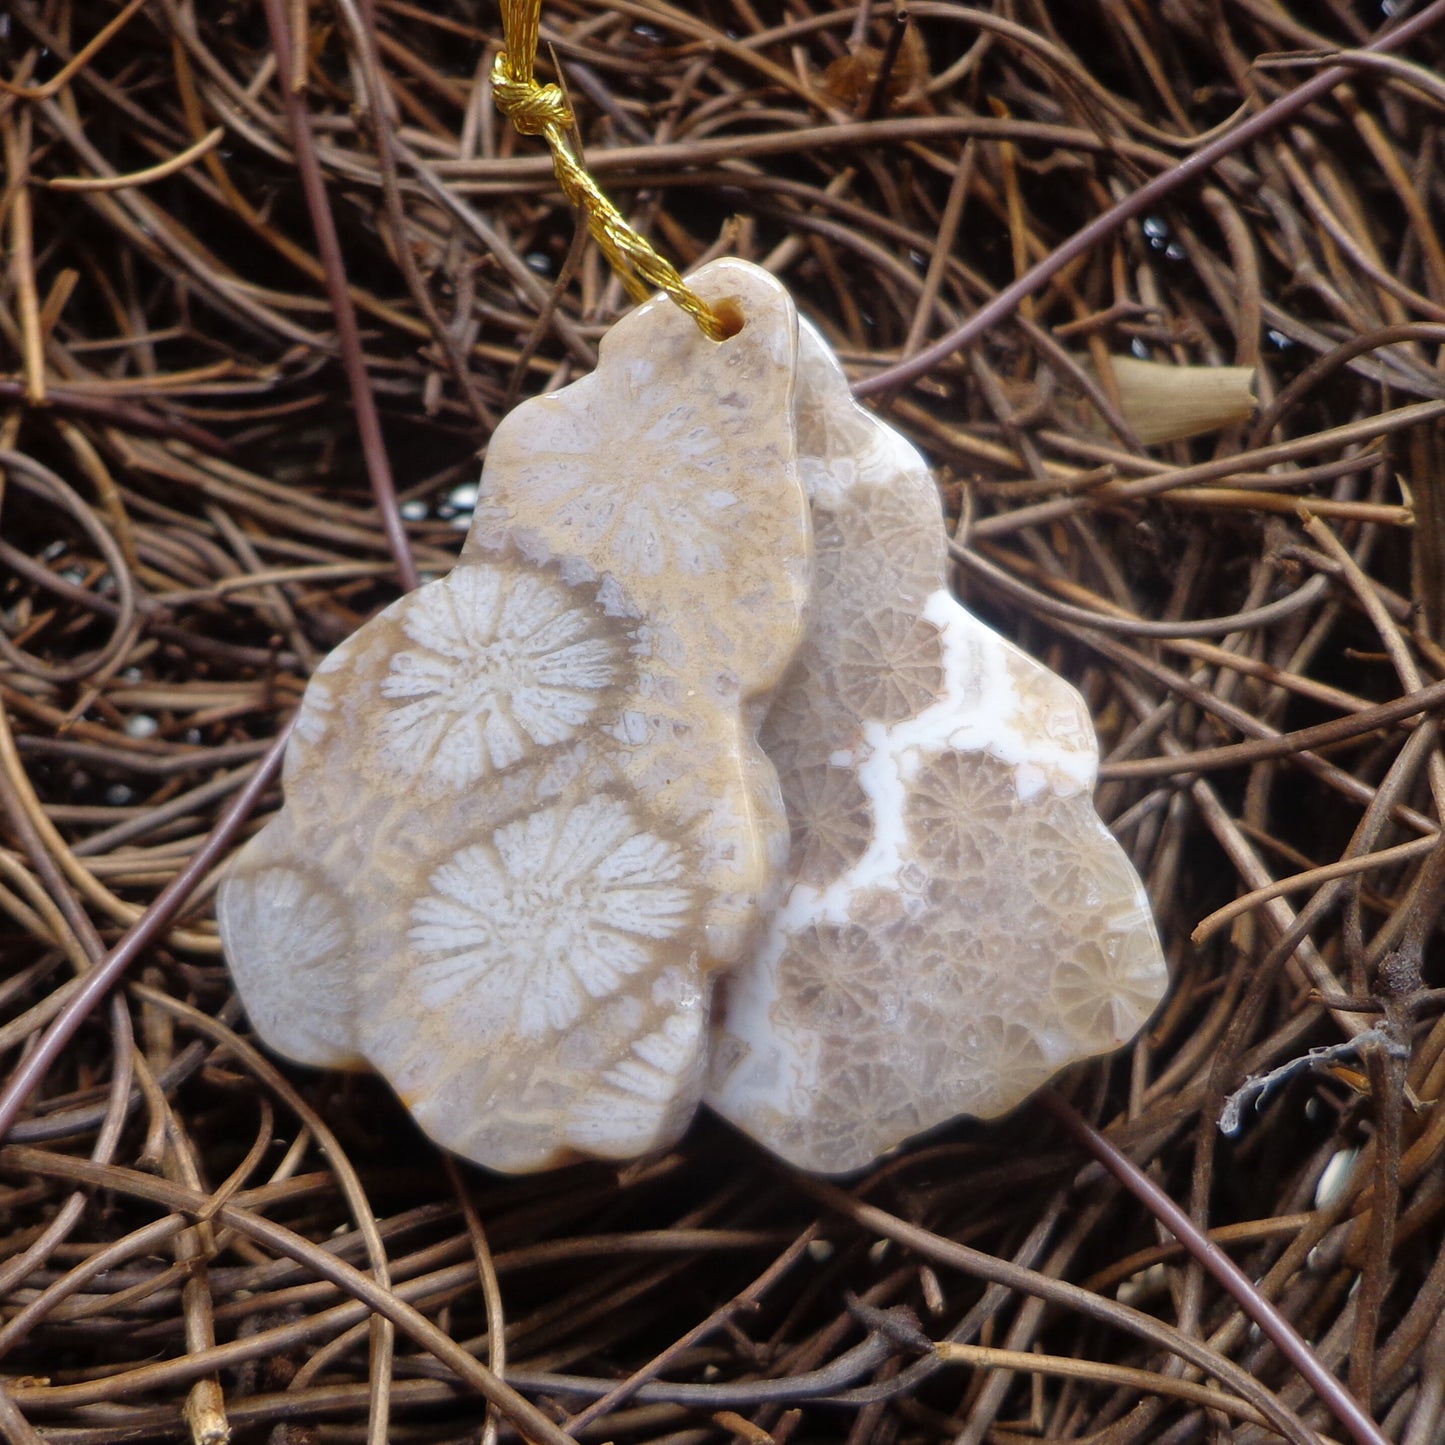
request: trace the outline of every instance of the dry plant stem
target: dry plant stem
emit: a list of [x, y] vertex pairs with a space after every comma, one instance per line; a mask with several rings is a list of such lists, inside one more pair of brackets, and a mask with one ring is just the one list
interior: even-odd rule
[[1364, 710], [1351, 716], [1292, 733], [1259, 738], [1255, 741], [1199, 750], [1177, 756], [1129, 760], [1103, 765], [1100, 776], [1111, 778], [1166, 776], [1180, 771], [1181, 767], [1194, 772], [1230, 767], [1275, 757], [1298, 756], [1333, 744], [1445, 706], [1445, 682], [1435, 683], [1397, 701]]
[[[177, 1235], [172, 1245], [175, 1262], [187, 1273], [182, 1289], [182, 1311], [185, 1323], [185, 1345], [188, 1353], [198, 1353], [214, 1347], [216, 1340], [212, 1299], [208, 1271], [208, 1255], [214, 1251], [214, 1234], [207, 1224], [197, 1224]], [[196, 1445], [228, 1440], [230, 1432], [219, 1378], [212, 1374], [195, 1381], [187, 1395], [184, 1414]], [[165, 1177], [199, 1192], [201, 1180], [194, 1147], [162, 1095], [157, 1105], [164, 1122], [164, 1142], [158, 1145]]]
[[[550, 290], [488, 221], [481, 211], [467, 202], [454, 187], [445, 184], [436, 167], [426, 163], [398, 138], [396, 145], [398, 155], [411, 169], [426, 192], [467, 227], [503, 268], [519, 290], [539, 311], [547, 306]], [[583, 335], [576, 322], [560, 313], [555, 313], [552, 319], [556, 329], [580, 364], [590, 370], [596, 363], [595, 348]]]
[[222, 858], [279, 767], [290, 729], [283, 727], [256, 766], [248, 783], [228, 806], [201, 847], [123, 937], [120, 943], [95, 967], [0, 1090], [0, 1139], [7, 1135], [28, 1100], [70, 1038], [97, 1003], [115, 986], [126, 970], [183, 907], [202, 878]]
[[[431, 1352], [463, 1380], [499, 1407], [504, 1415], [534, 1440], [552, 1445], [571, 1445], [572, 1439], [531, 1404], [499, 1380], [432, 1323], [371, 1278], [293, 1232], [233, 1203], [217, 1203], [212, 1196], [112, 1166], [100, 1175], [75, 1175], [196, 1218], [215, 1221], [270, 1249], [303, 1264], [393, 1324]], [[22, 1170], [56, 1168], [60, 1157], [14, 1145], [0, 1150], [0, 1164]]]
[[1035, 504], [982, 520], [971, 529], [970, 539], [991, 537], [1067, 517], [1104, 501], [1136, 500], [1163, 495], [1188, 484], [1226, 479], [1245, 467], [1254, 468], [1289, 462], [1318, 451], [1369, 441], [1401, 431], [1407, 431], [1445, 416], [1445, 402], [1422, 402], [1374, 416], [1365, 422], [1347, 423], [1292, 442], [1262, 447], [1254, 452], [1231, 456], [1134, 480], [1099, 484], [1086, 501], [1073, 497]]
[[[890, 1381], [856, 1388], [837, 1398], [842, 1402], [871, 1404], [893, 1398], [908, 1391], [936, 1373], [945, 1361], [940, 1354], [934, 1353], [910, 1364]], [[997, 1322], [1012, 1292], [997, 1283], [989, 1283], [977, 1303], [949, 1332], [943, 1344], [970, 1343]], [[1067, 1197], [1065, 1191], [1057, 1191], [1021, 1245], [1011, 1256], [1011, 1263], [1023, 1269], [1035, 1269], [1057, 1230]], [[880, 1176], [874, 1175], [875, 1182], [881, 1182]]]
[[812, 1179], [799, 1182], [805, 1191], [866, 1230], [882, 1234], [928, 1257], [990, 1282], [1006, 1285], [1027, 1295], [1075, 1309], [1134, 1333], [1231, 1384], [1239, 1395], [1260, 1410], [1288, 1440], [1313, 1444], [1314, 1436], [1297, 1417], [1244, 1372], [1189, 1337], [1137, 1311], [1091, 1295], [1063, 1281], [1019, 1267], [935, 1235], [871, 1205], [861, 1203], [833, 1185]]
[[1359, 1445], [1389, 1445], [1388, 1440], [1360, 1404], [1329, 1370], [1276, 1306], [1269, 1301], [1217, 1244], [1201, 1231], [1185, 1211], [1055, 1091], [1049, 1088], [1040, 1095], [1040, 1101], [1079, 1143], [1149, 1207], [1154, 1216], [1168, 1227], [1207, 1271], [1213, 1275], [1291, 1363]]
[[[145, 408], [120, 399], [77, 392], [74, 388], [47, 383], [45, 400], [47, 407], [61, 414], [104, 421], [141, 435], [157, 435], [186, 441], [203, 453], [222, 456], [230, 453], [231, 447], [213, 432], [179, 417], [161, 417]], [[17, 402], [25, 396], [24, 383], [12, 379], [0, 378], [0, 402]]]
[[[56, 827], [41, 809], [38, 798], [21, 764], [10, 722], [6, 714], [0, 710], [0, 766], [40, 840], [45, 861], [37, 861], [37, 869], [48, 868], [52, 859], [83, 897], [112, 918], [128, 925], [139, 921], [142, 910], [127, 903], [102, 884], [94, 873], [75, 856]], [[174, 943], [201, 952], [217, 952], [217, 943], [211, 936], [178, 929], [172, 935]]]
[[[892, 1320], [893, 1334], [886, 1329], [871, 1331], [860, 1344], [842, 1352], [826, 1366], [790, 1372], [781, 1378], [713, 1384], [640, 1383], [636, 1389], [636, 1398], [647, 1401], [668, 1401], [712, 1409], [729, 1406], [743, 1408], [805, 1400], [826, 1400], [897, 1355], [899, 1344], [897, 1337], [905, 1322]], [[611, 1382], [586, 1377], [516, 1369], [510, 1379], [517, 1386], [551, 1394], [594, 1396], [611, 1392]]]
[[[0, 765], [0, 803], [36, 874], [44, 885], [50, 901], [62, 917], [57, 923], [67, 928], [90, 967], [98, 966], [106, 953], [99, 933], [69, 887], [30, 812], [30, 800], [24, 795], [23, 779], [16, 779], [10, 768]], [[0, 729], [6, 728], [5, 720], [0, 718]], [[11, 762], [13, 758], [5, 757], [2, 762]]]
[[[184, 1021], [201, 1034], [214, 1039], [244, 1062], [251, 1073], [293, 1110], [330, 1163], [360, 1233], [377, 1286], [385, 1290], [390, 1284], [390, 1272], [384, 1246], [375, 1222], [374, 1211], [358, 1175], [332, 1130], [312, 1111], [272, 1065], [222, 1023], [164, 994], [135, 983], [131, 989], [158, 1011]], [[374, 1312], [365, 1324], [370, 1336], [370, 1357], [368, 1437], [384, 1444], [389, 1425], [394, 1339], [392, 1321]]]
[[1363, 336], [1353, 337], [1334, 350], [1319, 357], [1285, 387], [1256, 418], [1246, 444], [1249, 451], [1264, 445], [1281, 420], [1328, 377], [1356, 357], [1385, 346], [1411, 340], [1445, 342], [1445, 326], [1433, 323], [1406, 323], [1379, 329]]
[[11, 247], [10, 267], [19, 302], [25, 381], [25, 399], [31, 406], [44, 403], [46, 382], [34, 268], [34, 248], [28, 172], [31, 140], [31, 117], [27, 109], [17, 120], [9, 116], [3, 117], [4, 148], [9, 176], [9, 227]]
[[18, 86], [0, 78], [0, 90], [20, 100], [32, 101], [45, 99], [57, 93], [118, 34], [145, 4], [145, 0], [130, 0], [119, 13], [113, 17], [53, 76], [43, 85], [35, 87]]
[[[0, 766], [0, 803], [46, 891], [53, 913], [51, 923], [57, 937], [68, 932], [72, 960], [82, 956], [91, 971], [81, 973], [81, 979], [89, 979], [103, 958], [104, 947], [92, 923], [71, 892], [27, 810], [27, 800], [7, 767]], [[103, 1125], [91, 1151], [91, 1161], [105, 1166], [113, 1158], [129, 1097], [131, 1080], [135, 1066], [133, 1034], [129, 1016], [121, 999], [112, 998], [111, 1027], [115, 1063]], [[64, 1240], [79, 1221], [83, 1202], [78, 1195], [70, 1197], [34, 1242], [0, 1271], [0, 1288], [9, 1272], [11, 1287], [38, 1267]], [[68, 988], [58, 1015], [84, 990], [84, 984]]]
[[11, 1445], [43, 1445], [44, 1439], [29, 1423], [15, 1403], [4, 1385], [0, 1383], [0, 1431]]
[[[957, 1440], [957, 1445], [981, 1445], [994, 1425], [1012, 1382], [1008, 1374], [997, 1372], [975, 1382], [968, 1404], [968, 1424]], [[1039, 1272], [1048, 1276], [1056, 1276], [1064, 1262], [1072, 1257], [1078, 1247], [1097, 1227], [1108, 1207], [1108, 1200], [1097, 1192], [1087, 1208], [1076, 1211], [1069, 1227], [1038, 1266]], [[1038, 1345], [1038, 1337], [1046, 1312], [1043, 1300], [1036, 1297], [1025, 1300], [1016, 1313], [1001, 1344], [1010, 1353], [1021, 1353]], [[1166, 1370], [1178, 1369], [1178, 1359], [1167, 1362]]]
[[[1423, 689], [1423, 680], [1406, 643], [1375, 590], [1354, 559], [1331, 529], [1319, 518], [1307, 515], [1302, 518], [1302, 527], [1341, 568], [1377, 633], [1399, 676], [1402, 686], [1417, 696]], [[1429, 762], [1431, 782], [1438, 812], [1445, 818], [1445, 760], [1433, 755]]]
[[[304, 91], [283, 79], [281, 83], [297, 164], [323, 267], [338, 343], [348, 380], [372, 491], [403, 591], [414, 590], [420, 578], [399, 510], [390, 462], [368, 373], [333, 216], [316, 153]], [[291, 41], [282, 0], [262, 0], [280, 76], [291, 76]]]
[[117, 190], [151, 183], [177, 173], [216, 148], [225, 136], [223, 127], [215, 127], [195, 143], [156, 165], [138, 171], [106, 177], [56, 177], [45, 182], [48, 188], [59, 191], [80, 191]]
[[1156, 1392], [1177, 1397], [1267, 1427], [1270, 1422], [1253, 1407], [1223, 1392], [1187, 1381], [1173, 1379], [1158, 1372], [1114, 1366], [1095, 1361], [1086, 1361], [1016, 1350], [943, 1342], [936, 1347], [936, 1354], [941, 1361], [972, 1366], [979, 1369], [999, 1369], [1025, 1373], [1034, 1372], [1122, 1387], [1141, 1394]]
[[[1282, 123], [1350, 77], [1351, 67], [1348, 63], [1333, 65], [1193, 152], [1164, 173], [1143, 184], [1053, 250], [1044, 259], [992, 297], [955, 330], [909, 359], [854, 385], [854, 394], [863, 397], [915, 380], [1013, 315], [1017, 307], [1079, 258], [1087, 255], [1136, 216], [1144, 214], [1166, 197], [1201, 176], [1231, 154], [1274, 131]], [[1362, 50], [1367, 54], [1386, 52], [1429, 30], [1445, 16], [1445, 0], [1434, 0], [1424, 10], [1389, 28]]]
[[798, 1236], [778, 1258], [746, 1288], [690, 1330], [681, 1335], [675, 1342], [623, 1382], [568, 1420], [567, 1427], [572, 1433], [577, 1433], [605, 1415], [634, 1395], [639, 1387], [667, 1367], [669, 1362], [722, 1327], [735, 1315], [756, 1305], [773, 1283], [790, 1269], [805, 1252], [817, 1233], [816, 1228], [811, 1227]]
[[993, 563], [980, 552], [953, 545], [950, 555], [962, 566], [982, 574], [993, 584], [1038, 612], [1106, 632], [1133, 637], [1167, 639], [1211, 637], [1266, 626], [1317, 604], [1328, 588], [1328, 580], [1322, 577], [1311, 579], [1293, 594], [1278, 601], [1225, 617], [1184, 621], [1150, 621], [1128, 614], [1124, 608], [1102, 603], [1098, 611], [1055, 600], [1021, 584], [1013, 574]]
[[[505, 1378], [506, 1362], [505, 1317], [502, 1294], [496, 1271], [494, 1258], [480, 1217], [467, 1191], [459, 1166], [450, 1156], [445, 1156], [444, 1163], [453, 1192], [458, 1198], [476, 1259], [480, 1284], [485, 1304], [488, 1342], [488, 1366], [497, 1378]], [[496, 1445], [498, 1422], [495, 1406], [490, 1403], [480, 1445]]]
[[[108, 642], [94, 653], [59, 668], [38, 663], [0, 633], [0, 657], [28, 673], [57, 683], [107, 676], [134, 640], [133, 630], [136, 619], [136, 591], [130, 567], [120, 547], [80, 498], [56, 473], [14, 450], [0, 447], [0, 467], [7, 469], [9, 485], [46, 501], [71, 515], [90, 536], [108, 565], [118, 596], [115, 627]], [[47, 569], [37, 569], [32, 560], [5, 544], [0, 544], [0, 558], [46, 587], [60, 589]], [[72, 594], [84, 605], [89, 599], [80, 588]]]
[[[132, 1258], [139, 1253], [148, 1253], [163, 1246], [188, 1227], [188, 1220], [180, 1214], [173, 1214], [150, 1224], [105, 1248], [93, 1252], [83, 1265], [73, 1269], [42, 1291], [0, 1328], [0, 1354], [12, 1350], [33, 1326], [52, 1312], [59, 1303], [76, 1292], [97, 1275]], [[269, 1104], [262, 1100], [262, 1127], [246, 1156], [211, 1197], [220, 1203], [234, 1195], [260, 1164], [262, 1154], [271, 1141]], [[177, 1268], [176, 1276], [183, 1279], [187, 1271]]]
[[1274, 898], [1399, 862], [1424, 857], [1440, 845], [1439, 835], [1435, 834], [1296, 874], [1244, 895], [1207, 916], [1196, 926], [1190, 936], [1193, 943], [1203, 943], [1225, 924]]
[[[486, 404], [469, 369], [463, 351], [439, 315], [405, 239], [405, 218], [397, 174], [395, 138], [391, 116], [382, 98], [382, 82], [375, 49], [375, 15], [369, 0], [357, 0], [339, 7], [350, 28], [366, 88], [369, 113], [376, 131], [376, 139], [384, 197], [396, 241], [395, 252], [409, 289], [453, 375], [454, 380], [466, 396], [479, 424], [489, 432], [496, 426], [496, 417]], [[305, 93], [300, 84], [292, 86], [294, 92]]]

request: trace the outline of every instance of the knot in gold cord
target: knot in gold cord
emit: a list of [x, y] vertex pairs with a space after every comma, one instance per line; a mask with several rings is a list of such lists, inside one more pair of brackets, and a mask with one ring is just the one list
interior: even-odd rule
[[574, 120], [573, 114], [560, 87], [555, 84], [540, 84], [532, 77], [518, 75], [513, 71], [508, 54], [504, 52], [497, 54], [492, 73], [494, 99], [498, 107], [512, 122], [518, 132], [527, 135], [545, 135], [550, 126], [565, 131], [572, 127]]
[[535, 63], [540, 34], [541, 0], [500, 0], [506, 47], [497, 55], [492, 71], [494, 101], [520, 134], [544, 136], [552, 154], [554, 172], [565, 195], [581, 212], [602, 253], [635, 301], [645, 300], [651, 288], [661, 289], [714, 341], [734, 334], [741, 322], [725, 321], [685, 284], [678, 272], [641, 237], [602, 193], [567, 137], [574, 124], [574, 116], [559, 85], [536, 82]]

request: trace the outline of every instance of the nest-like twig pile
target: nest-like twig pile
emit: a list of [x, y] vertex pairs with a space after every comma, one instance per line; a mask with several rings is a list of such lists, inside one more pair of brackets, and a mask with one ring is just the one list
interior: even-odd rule
[[[1239, 0], [996, 0], [985, 9], [919, 0], [906, 33], [883, 6], [552, 0], [544, 17], [594, 171], [650, 237], [684, 264], [729, 251], [772, 266], [885, 409], [933, 458], [959, 531], [959, 586], [972, 605], [1083, 687], [1106, 745], [1100, 804], [1148, 878], [1176, 980], [1168, 1003], [1130, 1055], [1074, 1069], [1054, 1095], [995, 1125], [958, 1124], [843, 1190], [796, 1177], [706, 1118], [667, 1157], [509, 1182], [452, 1165], [422, 1139], [380, 1082], [280, 1068], [250, 1044], [209, 921], [218, 861], [201, 847], [289, 715], [316, 660], [397, 593], [396, 526], [422, 573], [448, 565], [492, 421], [516, 399], [583, 373], [622, 298], [556, 193], [546, 157], [495, 115], [487, 79], [500, 28], [491, 6], [348, 0], [331, 6], [19, 0], [0, 36], [4, 265], [0, 269], [0, 946], [5, 1066], [40, 1080], [0, 1154], [0, 1433], [13, 1440], [452, 1441], [501, 1436], [669, 1442], [1374, 1439], [1250, 1321], [1268, 1299], [1397, 1442], [1428, 1445], [1445, 1432], [1445, 1033], [1438, 984], [1445, 653], [1445, 419], [1441, 20], [1391, 56], [1358, 53], [1391, 6]], [[1342, 47], [1351, 73], [1086, 250], [988, 333], [907, 383], [887, 369], [948, 332], [1078, 229], [1315, 76]], [[1145, 449], [1119, 405], [1107, 353], [1258, 368], [1259, 416], [1208, 441]], [[1242, 1306], [1156, 1220], [1158, 1206], [1083, 1154], [1087, 1115], [1255, 1281]], [[138, 921], [145, 941], [115, 991], [42, 1071], [41, 1041], [93, 968]], [[315, 158], [360, 334], [339, 328], [300, 175]], [[182, 911], [162, 929], [149, 905], [179, 876]], [[347, 366], [380, 412], [382, 454]]]

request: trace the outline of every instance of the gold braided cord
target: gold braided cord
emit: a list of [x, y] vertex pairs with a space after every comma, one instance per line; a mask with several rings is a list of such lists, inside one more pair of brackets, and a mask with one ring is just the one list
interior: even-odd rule
[[686, 286], [676, 268], [658, 254], [607, 199], [579, 159], [568, 137], [575, 118], [559, 86], [537, 83], [535, 61], [539, 37], [541, 0], [500, 0], [506, 48], [496, 57], [492, 76], [495, 102], [521, 135], [542, 135], [551, 150], [555, 175], [568, 202], [581, 211], [599, 248], [634, 300], [643, 301], [652, 290], [661, 290], [696, 321], [702, 332], [712, 340], [722, 340], [731, 332], [708, 305]]

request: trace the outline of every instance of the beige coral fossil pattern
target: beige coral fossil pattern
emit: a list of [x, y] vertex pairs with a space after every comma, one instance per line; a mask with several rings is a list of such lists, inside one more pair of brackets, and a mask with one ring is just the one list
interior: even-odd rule
[[1097, 747], [1083, 703], [1068, 685], [970, 617], [947, 591], [940, 503], [924, 463], [898, 435], [852, 403], [839, 365], [769, 276], [739, 262], [718, 262], [693, 278], [703, 295], [736, 300], [747, 320], [739, 336], [714, 345], [666, 301], [647, 303], [608, 333], [595, 374], [514, 411], [492, 437], [473, 526], [456, 569], [385, 609], [321, 663], [306, 690], [283, 771], [287, 806], [248, 844], [220, 889], [217, 913], [237, 984], [257, 1029], [276, 1049], [306, 1064], [378, 1068], [435, 1140], [477, 1162], [512, 1172], [548, 1167], [581, 1155], [626, 1158], [674, 1141], [702, 1099], [793, 1164], [846, 1173], [954, 1115], [1004, 1113], [1065, 1063], [1123, 1043], [1158, 1003], [1166, 975], [1141, 884], [1091, 806]]
[[521, 1172], [584, 1156], [627, 1157], [672, 1142], [694, 1114], [704, 1078], [711, 976], [754, 943], [789, 836], [776, 776], [754, 737], [764, 706], [800, 640], [812, 560], [807, 502], [796, 467], [793, 414], [797, 319], [779, 283], [743, 262], [719, 262], [694, 279], [705, 296], [735, 299], [748, 322], [734, 339], [713, 344], [667, 301], [646, 303], [610, 331], [592, 376], [513, 411], [492, 436], [473, 528], [456, 569], [379, 613], [324, 661], [307, 689], [283, 770], [286, 808], [244, 848], [221, 888], [217, 911], [237, 986], [262, 1037], [302, 1063], [377, 1067], [435, 1140], [484, 1165]]
[[[491, 441], [475, 519], [462, 556], [480, 557], [511, 539], [531, 557], [569, 557], [571, 568], [624, 581], [631, 602], [647, 620], [653, 662], [635, 702], [617, 722], [618, 737], [634, 745], [626, 757], [629, 779], [638, 790], [701, 822], [709, 944], [716, 958], [734, 962], [750, 944], [759, 908], [769, 901], [788, 835], [775, 775], [753, 736], [767, 697], [797, 648], [811, 577], [811, 528], [801, 484], [778, 482], [795, 464], [793, 386], [798, 328], [792, 304], [778, 282], [742, 262], [721, 260], [690, 279], [703, 296], [731, 296], [741, 303], [747, 325], [728, 343], [703, 349], [689, 320], [654, 300], [617, 324], [609, 334], [610, 362], [564, 390], [527, 403], [524, 426], [503, 423]], [[607, 489], [594, 485], [599, 471], [613, 480]]]
[[945, 539], [936, 491], [922, 461], [901, 437], [854, 405], [839, 367], [816, 334], [803, 327], [799, 368], [799, 457], [815, 520], [816, 581], [803, 644], [763, 724], [763, 744], [777, 765], [792, 826], [790, 884], [755, 955], [723, 986], [706, 1099], [714, 1108], [791, 1162], [827, 1174], [858, 1170], [908, 1137], [964, 1112], [988, 1118], [1012, 1108], [1061, 1066], [1129, 1039], [1157, 1004], [1167, 979], [1141, 882], [1091, 806], [1097, 749], [1086, 710], [1072, 688], [969, 616], [946, 590]]
[[429, 772], [448, 786], [464, 787], [523, 758], [533, 746], [556, 744], [574, 736], [595, 712], [600, 694], [618, 680], [622, 665], [613, 640], [596, 635], [593, 621], [559, 581], [539, 575], [509, 576], [497, 567], [458, 568], [449, 587], [421, 589], [402, 626], [415, 647], [394, 654], [381, 687], [382, 695], [399, 703], [386, 717], [381, 728], [387, 764], [412, 775]]
[[577, 1023], [588, 998], [606, 998], [651, 962], [652, 942], [671, 939], [686, 925], [692, 905], [680, 848], [643, 830], [623, 802], [605, 795], [573, 805], [552, 805], [506, 824], [484, 842], [467, 845], [431, 875], [428, 892], [413, 905], [408, 938], [422, 960], [410, 976], [422, 1009], [445, 1009], [468, 991], [484, 991], [497, 1003], [478, 1046], [507, 1041], [509, 1034], [532, 1040]]

